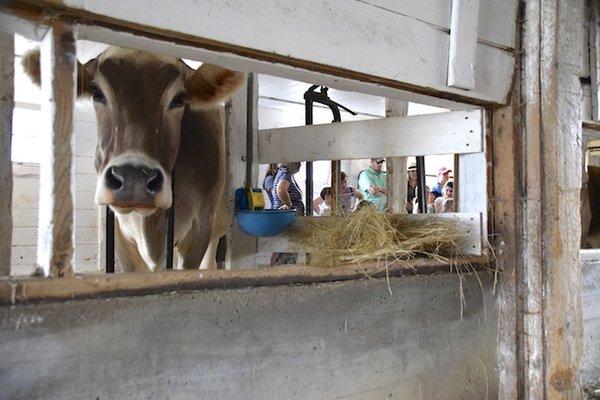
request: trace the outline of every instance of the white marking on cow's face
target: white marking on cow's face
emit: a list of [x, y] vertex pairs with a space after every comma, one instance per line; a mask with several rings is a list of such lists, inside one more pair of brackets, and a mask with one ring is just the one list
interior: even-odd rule
[[[159, 208], [166, 209], [170, 208], [172, 204], [172, 198], [171, 175], [163, 169], [159, 162], [142, 153], [132, 152], [128, 152], [112, 158], [108, 164], [98, 174], [95, 197], [97, 205], [108, 205], [116, 212], [122, 214], [127, 214], [134, 212], [143, 216], [148, 216], [155, 212]], [[135, 204], [122, 204], [116, 199], [113, 191], [107, 187], [105, 177], [109, 169], [113, 167], [119, 167], [126, 165], [130, 165], [151, 170], [159, 170], [164, 179], [161, 190], [154, 194], [152, 204], [148, 204], [142, 207]]]

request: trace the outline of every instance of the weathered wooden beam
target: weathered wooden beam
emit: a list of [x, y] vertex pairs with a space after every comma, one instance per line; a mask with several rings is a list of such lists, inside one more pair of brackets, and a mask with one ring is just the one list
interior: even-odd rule
[[[470, 255], [482, 255], [481, 233], [482, 226], [480, 213], [449, 213], [445, 214], [408, 214], [403, 216], [417, 225], [420, 221], [433, 219], [438, 220], [455, 221], [461, 237], [456, 242], [457, 247], [465, 254]], [[259, 252], [306, 252], [306, 248], [300, 243], [295, 240], [293, 234], [289, 234], [285, 232], [280, 235], [272, 237], [260, 237], [258, 241]], [[295, 229], [302, 229], [303, 225], [308, 223], [312, 217], [297, 217], [294, 223]], [[325, 220], [328, 218], [337, 218], [335, 217], [319, 217]]]
[[479, 21], [479, 6], [480, 0], [452, 0], [452, 13], [450, 31], [450, 42], [448, 62], [448, 77], [447, 82], [448, 86], [469, 90], [475, 89], [476, 62], [477, 44]]
[[42, 97], [42, 110], [47, 131], [42, 136], [42, 156], [40, 167], [39, 217], [38, 234], [38, 265], [46, 276], [63, 276], [72, 275], [74, 203], [72, 190], [73, 182], [73, 153], [74, 143], [72, 135], [73, 125], [73, 112], [76, 94], [77, 64], [75, 48], [75, 34], [71, 25], [57, 20], [43, 39], [40, 52]]
[[[273, 162], [348, 159], [361, 159], [373, 157], [399, 157], [421, 155], [461, 153], [475, 153], [483, 151], [483, 114], [481, 110], [467, 110], [444, 113], [406, 117], [400, 117], [286, 128], [260, 130], [258, 134], [258, 160], [262, 165]], [[433, 131], [437, 140], [428, 141], [422, 139], [430, 136]]]
[[582, 182], [582, 134], [580, 113], [581, 105], [579, 63], [572, 63], [583, 52], [582, 38], [584, 1], [544, 0], [542, 4], [541, 37], [542, 46], [540, 67], [541, 89], [541, 119], [543, 128], [542, 151], [544, 209], [542, 213], [544, 280], [544, 342], [546, 354], [545, 373], [546, 398], [577, 398], [581, 395], [579, 377], [582, 352], [581, 273], [579, 256], [581, 232], [580, 214], [579, 205]]
[[12, 238], [13, 223], [12, 218], [12, 206], [13, 184], [11, 154], [12, 130], [12, 116], [14, 105], [14, 34], [0, 32], [0, 66], [0, 188], [0, 276], [10, 276], [11, 262]]
[[235, 218], [235, 189], [249, 185], [256, 188], [258, 181], [258, 166], [256, 159], [258, 116], [258, 76], [254, 74], [248, 74], [247, 85], [241, 88], [226, 105], [226, 132], [227, 154], [227, 182], [225, 195], [228, 200], [228, 207], [229, 229], [227, 236], [227, 248], [225, 266], [226, 270], [233, 268], [240, 269], [254, 268], [256, 265], [257, 239], [242, 232], [237, 225]]
[[498, 276], [498, 289], [497, 306], [499, 310], [497, 358], [498, 370], [498, 400], [511, 400], [519, 398], [519, 357], [517, 341], [518, 337], [517, 332], [523, 332], [521, 320], [517, 318], [517, 298], [518, 292], [517, 277], [518, 267], [517, 246], [518, 242], [517, 219], [517, 198], [519, 179], [517, 143], [513, 105], [495, 110], [492, 117], [493, 129], [492, 142], [493, 184], [493, 192], [490, 200], [493, 205], [493, 246], [497, 260]]
[[223, 270], [185, 271], [165, 271], [143, 274], [130, 273], [122, 274], [91, 275], [58, 279], [10, 279], [0, 280], [0, 306], [40, 302], [57, 301], [103, 297], [130, 296], [186, 290], [200, 290], [226, 288], [241, 288], [293, 284], [303, 284], [385, 277], [446, 272], [457, 266], [467, 266], [482, 270], [487, 268], [491, 260], [485, 257], [468, 257], [444, 262], [428, 258], [420, 258], [408, 261], [396, 261], [388, 263], [387, 268], [376, 262], [366, 262], [359, 265], [347, 265], [326, 268], [293, 266], [275, 267], [264, 269], [221, 271]]
[[[407, 157], [391, 157], [386, 159], [386, 176], [387, 180], [386, 185], [387, 209], [393, 213], [406, 213], [407, 185]], [[408, 102], [391, 99], [386, 99], [386, 118], [407, 116], [408, 112]]]
[[591, 87], [591, 116], [594, 121], [600, 121], [600, 37], [599, 33], [600, 23], [600, 4], [596, 1], [589, 1], [589, 30], [588, 34], [589, 50], [589, 60]]
[[523, 296], [519, 312], [523, 328], [521, 337], [523, 372], [523, 399], [581, 398], [578, 378], [582, 348], [581, 281], [579, 256], [581, 227], [579, 209], [581, 184], [582, 140], [579, 62], [582, 49], [583, 1], [555, 0], [533, 0], [525, 3], [521, 81], [521, 102], [524, 108], [521, 134], [521, 183], [520, 192], [522, 220], [517, 236], [521, 237], [522, 267], [519, 293]]

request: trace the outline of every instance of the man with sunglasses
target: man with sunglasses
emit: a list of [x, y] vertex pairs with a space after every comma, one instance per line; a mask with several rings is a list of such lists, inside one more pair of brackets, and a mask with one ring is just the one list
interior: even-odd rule
[[384, 212], [386, 205], [386, 173], [382, 169], [383, 163], [386, 161], [382, 158], [372, 158], [370, 161], [370, 166], [359, 173], [358, 180], [359, 191], [364, 195], [364, 199], [370, 201], [376, 208], [378, 210]]

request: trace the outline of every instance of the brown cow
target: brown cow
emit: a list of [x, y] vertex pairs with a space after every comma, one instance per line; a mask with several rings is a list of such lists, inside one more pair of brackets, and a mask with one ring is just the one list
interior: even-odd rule
[[[216, 267], [215, 254], [219, 237], [226, 232], [226, 205], [223, 198], [225, 181], [225, 143], [223, 115], [218, 103], [231, 96], [244, 80], [244, 74], [204, 63], [198, 70], [191, 69], [180, 60], [136, 50], [111, 47], [96, 58], [78, 67], [78, 94], [92, 96], [97, 117], [98, 137], [95, 159], [97, 173], [96, 202], [100, 205], [109, 205], [117, 214], [116, 247], [119, 264], [126, 271], [146, 271], [161, 268], [165, 263], [165, 214], [172, 203], [171, 172], [175, 169], [175, 231], [174, 238], [180, 267], [188, 269]], [[39, 51], [33, 51], [24, 57], [23, 66], [33, 81], [39, 84]]]

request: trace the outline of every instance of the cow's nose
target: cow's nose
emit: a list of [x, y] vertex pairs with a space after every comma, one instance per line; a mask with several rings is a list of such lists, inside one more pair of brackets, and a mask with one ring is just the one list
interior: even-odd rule
[[146, 182], [146, 189], [151, 193], [155, 194], [159, 192], [162, 188], [164, 180], [163, 176], [160, 170], [154, 169], [149, 171], [148, 178]]
[[163, 175], [159, 169], [140, 166], [129, 164], [122, 164], [124, 165], [112, 166], [107, 169], [105, 175], [105, 186], [112, 191], [117, 202], [134, 203], [146, 203], [151, 201], [153, 197], [159, 193], [163, 187], [164, 179]]
[[105, 183], [108, 188], [114, 191], [121, 189], [123, 185], [123, 177], [119, 171], [119, 167], [111, 166], [113, 167], [108, 168], [106, 172], [105, 179]]

